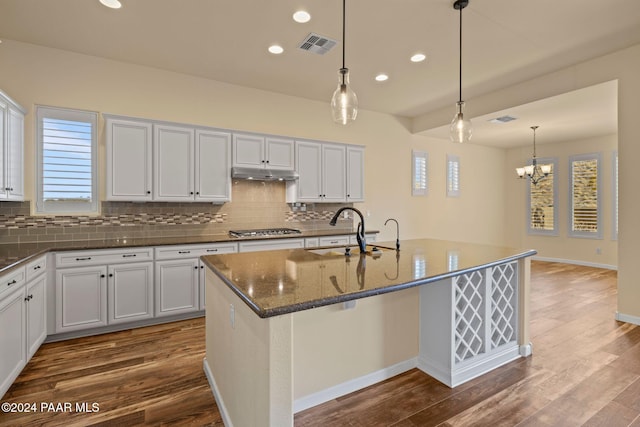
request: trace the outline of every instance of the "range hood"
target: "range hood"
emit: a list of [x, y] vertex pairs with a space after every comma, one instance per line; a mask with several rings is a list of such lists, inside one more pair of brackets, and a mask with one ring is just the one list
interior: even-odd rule
[[298, 173], [293, 170], [275, 170], [259, 168], [246, 168], [234, 167], [231, 172], [232, 178], [241, 179], [261, 181], [290, 181], [297, 180], [299, 177]]

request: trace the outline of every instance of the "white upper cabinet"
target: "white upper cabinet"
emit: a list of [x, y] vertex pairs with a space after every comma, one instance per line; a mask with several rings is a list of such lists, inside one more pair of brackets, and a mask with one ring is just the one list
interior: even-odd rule
[[254, 168], [258, 167], [263, 168], [285, 170], [293, 170], [295, 166], [294, 161], [294, 141], [290, 139], [266, 136], [243, 134], [233, 134], [233, 167], [250, 167]]
[[194, 129], [165, 125], [154, 125], [154, 180], [153, 199], [157, 201], [193, 201], [195, 196], [194, 175]]
[[230, 170], [231, 158], [231, 137], [229, 133], [201, 130], [197, 130], [195, 144], [195, 176], [196, 188], [195, 200], [200, 201], [223, 202], [231, 200], [231, 174]]
[[346, 177], [347, 183], [347, 202], [364, 202], [364, 147], [360, 147], [348, 146], [346, 150], [347, 160], [346, 159], [347, 173]]
[[231, 134], [211, 129], [179, 126], [142, 120], [130, 119], [125, 117], [105, 115], [106, 121], [107, 170], [106, 174], [107, 200], [134, 201], [171, 201], [178, 202], [201, 201], [217, 203], [231, 201], [231, 179], [230, 175], [231, 153]]
[[107, 200], [146, 201], [152, 201], [152, 144], [153, 136], [151, 123], [126, 120], [106, 119], [107, 177]]
[[296, 161], [299, 180], [289, 185], [288, 192], [288, 202], [346, 202], [346, 149], [344, 145], [323, 143], [308, 141], [296, 141]]
[[25, 110], [1, 92], [0, 93], [0, 200], [20, 201], [24, 200], [24, 122]]

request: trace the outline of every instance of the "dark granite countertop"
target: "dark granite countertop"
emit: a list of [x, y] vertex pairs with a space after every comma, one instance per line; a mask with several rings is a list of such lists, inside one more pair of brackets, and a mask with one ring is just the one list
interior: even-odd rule
[[[227, 233], [172, 237], [134, 238], [104, 239], [77, 241], [57, 241], [26, 243], [10, 243], [0, 244], [0, 275], [38, 256], [51, 251], [98, 249], [108, 249], [134, 247], [197, 244], [259, 240], [293, 238], [302, 238], [354, 234], [355, 230], [335, 228], [309, 231], [305, 231], [301, 234], [283, 235], [268, 237], [230, 237]], [[366, 234], [379, 232], [376, 230], [368, 230]]]
[[401, 241], [401, 251], [395, 252], [395, 242], [376, 242], [376, 246], [389, 248], [378, 256], [359, 255], [356, 247], [348, 258], [336, 249], [328, 250], [326, 254], [318, 254], [311, 250], [300, 249], [247, 253], [213, 255], [202, 257], [206, 265], [210, 268], [260, 317], [265, 318], [409, 288], [491, 266], [534, 255], [537, 251], [485, 245], [426, 239]]

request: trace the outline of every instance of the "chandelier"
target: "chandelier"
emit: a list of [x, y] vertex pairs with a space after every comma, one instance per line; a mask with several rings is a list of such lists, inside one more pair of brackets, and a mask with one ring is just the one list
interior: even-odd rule
[[533, 155], [531, 164], [516, 168], [517, 173], [519, 178], [523, 179], [527, 176], [533, 184], [536, 185], [540, 181], [546, 177], [551, 173], [551, 164], [541, 165], [537, 165], [536, 150], [536, 131], [539, 126], [530, 126], [533, 131]]

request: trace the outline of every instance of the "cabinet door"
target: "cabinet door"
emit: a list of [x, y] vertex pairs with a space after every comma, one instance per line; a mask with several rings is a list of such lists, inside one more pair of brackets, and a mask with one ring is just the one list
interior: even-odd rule
[[276, 138], [272, 137], [267, 137], [265, 141], [266, 159], [267, 168], [271, 169], [290, 170], [294, 170], [294, 141], [289, 139]]
[[154, 125], [154, 190], [154, 201], [194, 201], [194, 133], [193, 129], [162, 125]]
[[23, 287], [0, 299], [0, 397], [6, 392], [26, 364], [26, 352], [25, 333], [26, 327], [25, 320], [26, 318], [25, 314], [26, 306], [24, 299], [25, 292]]
[[62, 269], [56, 271], [56, 333], [90, 328], [107, 326], [107, 285], [106, 276], [107, 270], [106, 266], [97, 266]]
[[151, 123], [108, 119], [106, 123], [106, 139], [107, 161], [106, 179], [107, 189], [106, 200], [141, 201], [152, 201], [152, 127]]
[[27, 330], [26, 338], [27, 350], [27, 360], [29, 360], [35, 353], [47, 336], [46, 313], [46, 275], [41, 275], [40, 277], [27, 284], [26, 291], [26, 298], [27, 320], [26, 324]]
[[156, 283], [155, 312], [158, 317], [190, 312], [199, 311], [199, 269], [198, 258], [187, 259], [160, 261], [156, 261], [155, 273]]
[[348, 147], [346, 152], [347, 158], [347, 202], [364, 202], [364, 148], [356, 147]]
[[296, 165], [299, 176], [297, 183], [297, 201], [304, 202], [318, 202], [322, 200], [322, 144], [311, 142], [296, 142]]
[[322, 148], [323, 182], [323, 202], [346, 202], [346, 151], [344, 146], [334, 145], [329, 145], [325, 144]]
[[24, 201], [24, 114], [21, 112], [9, 107], [7, 117], [7, 142], [6, 146], [7, 166], [7, 175], [8, 199], [18, 201]]
[[134, 263], [108, 266], [108, 305], [109, 309], [108, 320], [110, 324], [127, 322], [150, 318], [154, 317], [153, 302], [153, 262], [145, 262], [141, 263]]
[[5, 130], [6, 128], [6, 120], [8, 108], [8, 105], [0, 101], [0, 200], [4, 200], [8, 198], [8, 183], [7, 179], [6, 148], [7, 143]]
[[198, 130], [196, 134], [195, 157], [195, 174], [196, 190], [195, 201], [227, 202], [231, 200], [231, 174], [230, 170], [231, 158], [231, 137], [228, 133]]
[[233, 167], [264, 167], [266, 159], [264, 148], [265, 141], [264, 137], [255, 135], [235, 134], [233, 136]]

